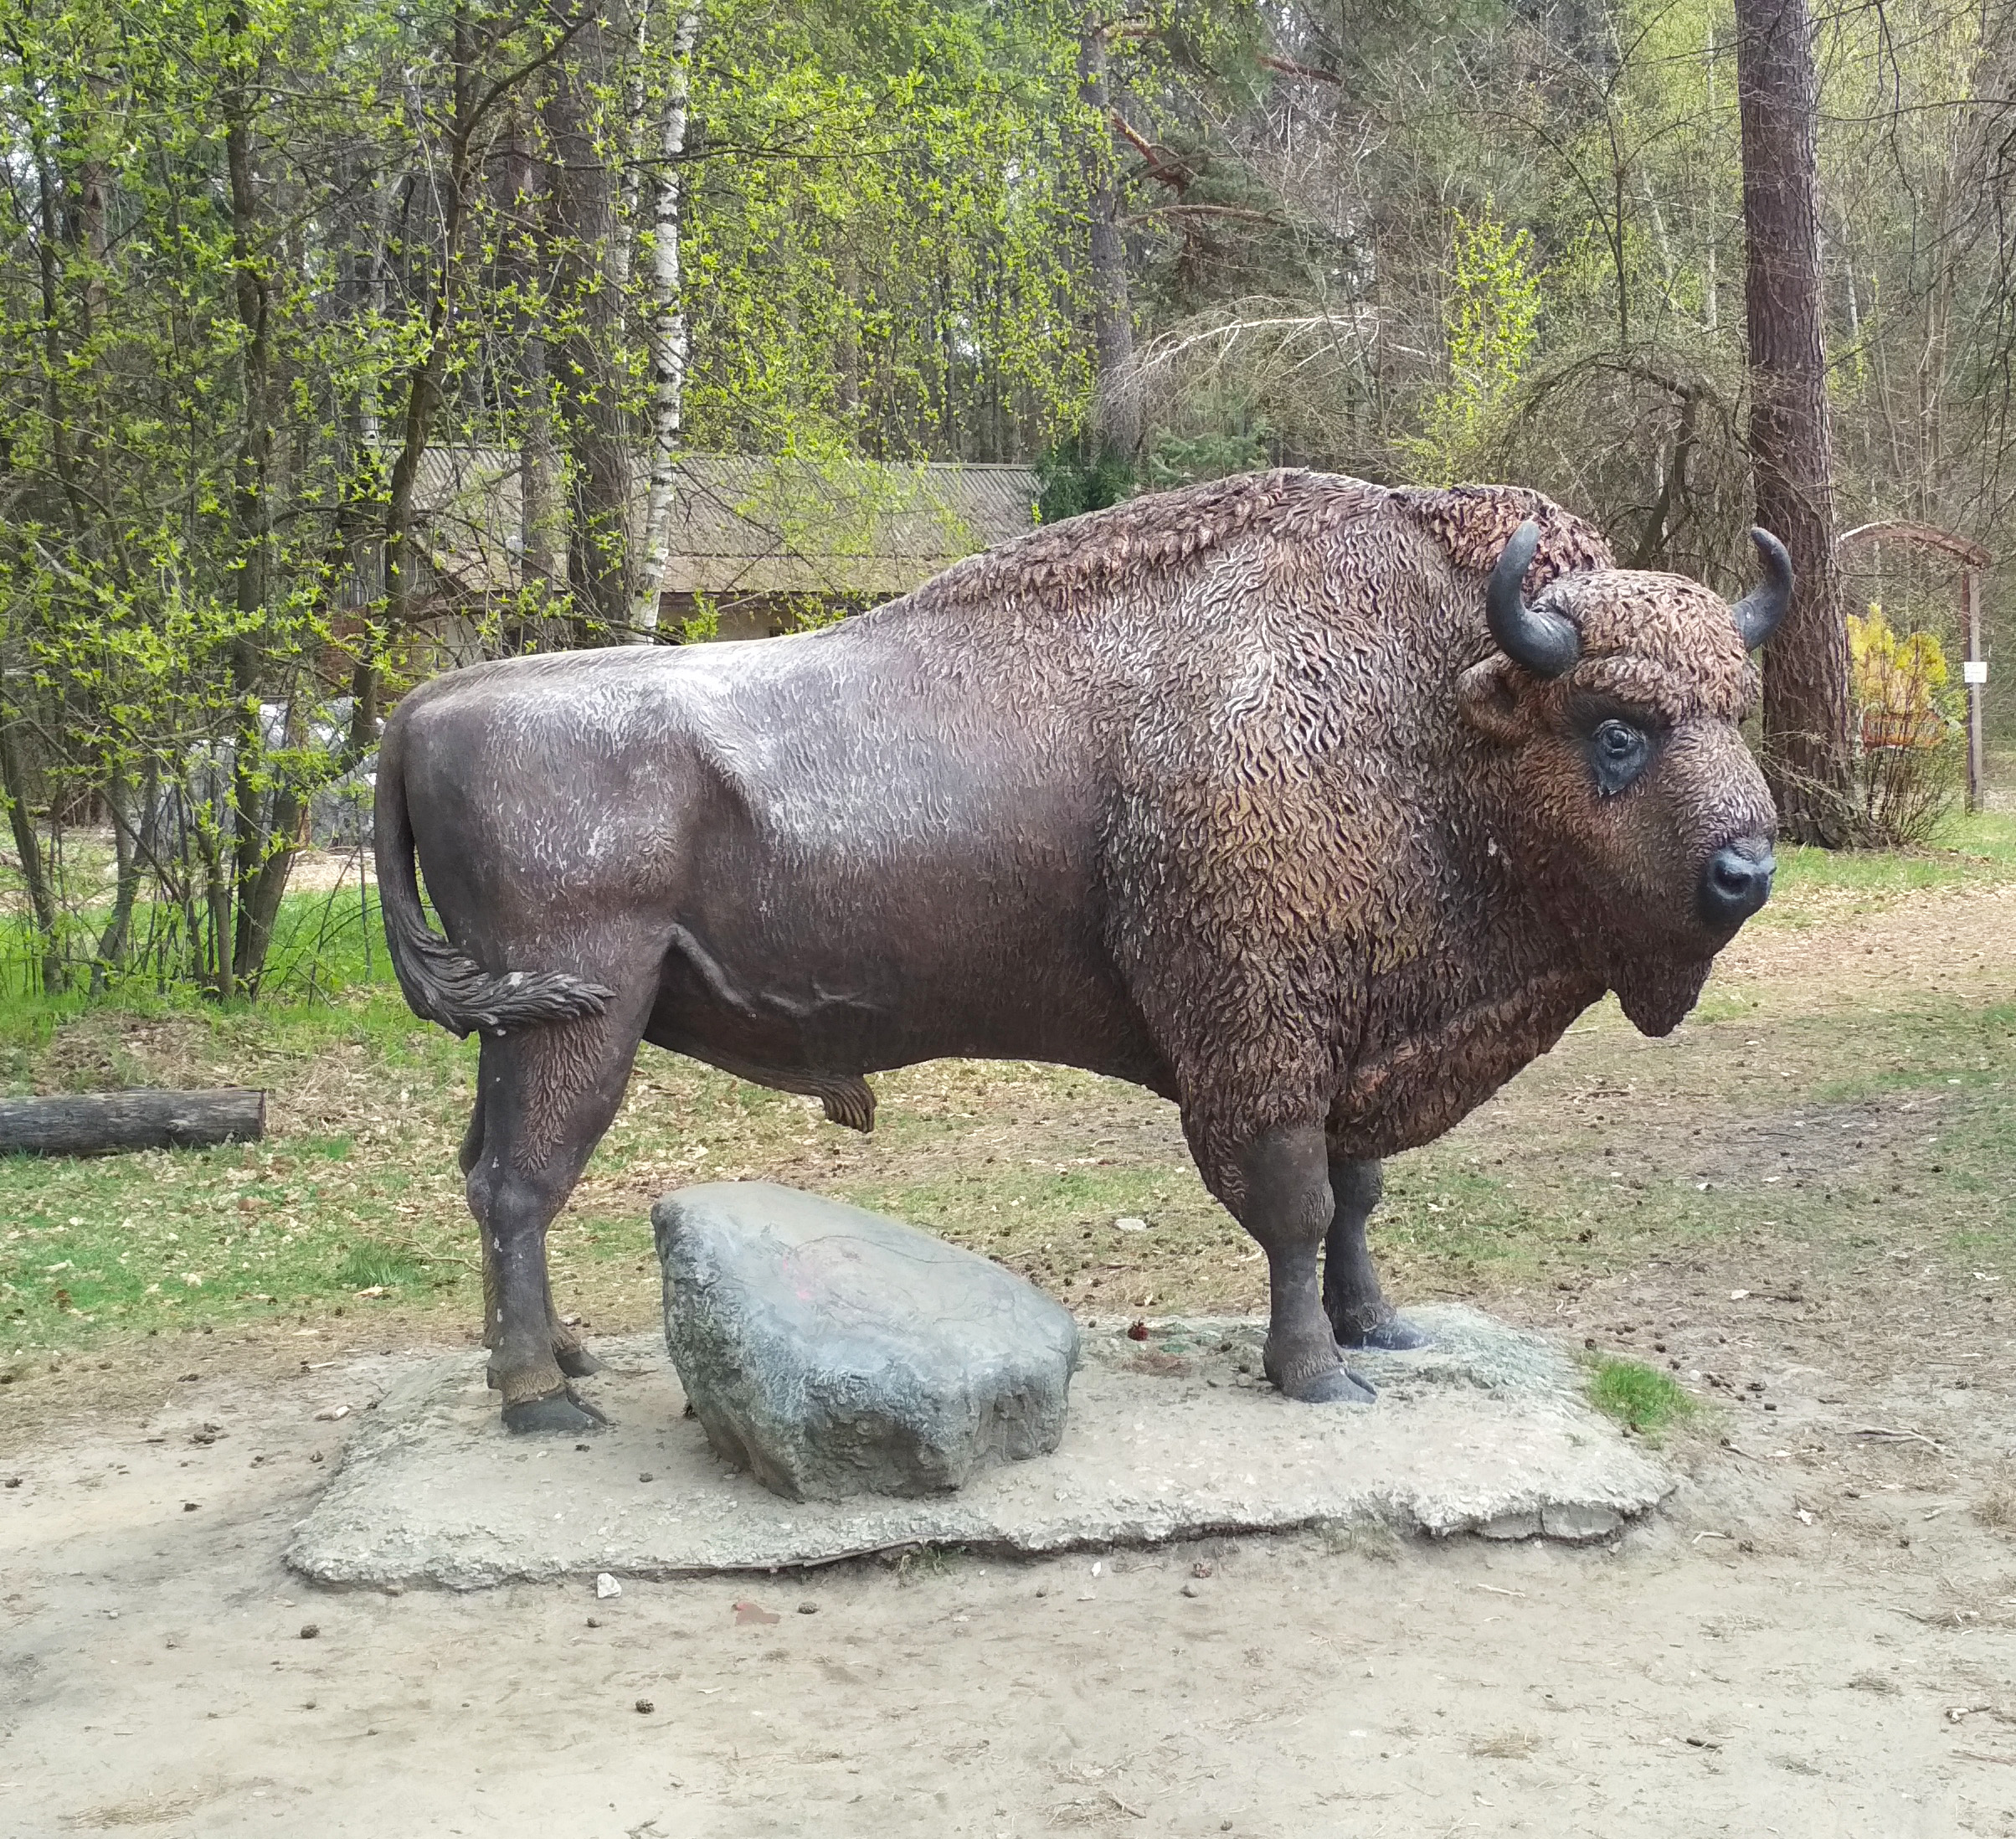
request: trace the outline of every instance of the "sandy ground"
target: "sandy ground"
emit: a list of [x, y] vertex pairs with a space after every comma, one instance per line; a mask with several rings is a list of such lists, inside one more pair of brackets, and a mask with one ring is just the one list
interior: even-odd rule
[[[1983, 1468], [2009, 1440], [2007, 1393], [1895, 1391], [1832, 1404], [1841, 1374], [1813, 1373], [1755, 1433], [1675, 1452], [1694, 1472], [1666, 1515], [1612, 1549], [1287, 1538], [1021, 1563], [932, 1554], [772, 1579], [630, 1583], [606, 1603], [584, 1582], [454, 1594], [316, 1592], [281, 1569], [276, 1554], [342, 1446], [345, 1424], [317, 1419], [335, 1401], [366, 1408], [400, 1361], [373, 1355], [253, 1391], [202, 1381], [140, 1424], [24, 1459], [0, 1490], [0, 1831], [19, 1836], [135, 1827], [165, 1834], [497, 1835], [1033, 1834], [1060, 1827], [1170, 1834], [2002, 1834], [2016, 1832], [2016, 1551], [1980, 1517]], [[1854, 1437], [1864, 1424], [1931, 1437]]]
[[[2016, 1428], [2006, 1324], [1985, 1285], [1890, 1262], [1802, 1280], [1786, 1251], [1738, 1244], [1563, 1285], [1512, 1311], [1564, 1337], [1644, 1347], [1720, 1381], [1720, 1414], [1667, 1452], [1687, 1478], [1666, 1512], [1612, 1547], [1583, 1550], [1299, 1536], [1024, 1562], [929, 1553], [756, 1580], [632, 1582], [604, 1603], [585, 1580], [474, 1594], [324, 1593], [284, 1571], [278, 1553], [341, 1450], [350, 1425], [414, 1353], [345, 1342], [343, 1322], [303, 1331], [290, 1351], [199, 1338], [184, 1371], [111, 1361], [39, 1435], [9, 1435], [0, 1459], [0, 1833], [11, 1838], [129, 1828], [172, 1836], [240, 1834], [678, 1836], [1108, 1833], [1287, 1835], [2016, 1835]], [[1900, 982], [1964, 1000], [2008, 985], [2016, 949], [2016, 890], [1932, 896], [1813, 934], [1748, 935], [1728, 968], [1773, 1008], [1893, 1001]], [[1572, 1037], [1549, 1067], [1547, 1090], [1572, 1095], [1580, 1053], [1623, 1051], [1604, 1036]]]

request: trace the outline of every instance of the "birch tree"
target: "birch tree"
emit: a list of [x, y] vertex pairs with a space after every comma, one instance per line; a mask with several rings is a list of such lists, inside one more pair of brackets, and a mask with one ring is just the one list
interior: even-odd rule
[[692, 60], [700, 26], [700, 8], [688, 1], [677, 17], [661, 111], [649, 249], [650, 287], [646, 320], [652, 389], [648, 494], [645, 510], [640, 580], [630, 623], [633, 641], [650, 644], [656, 636], [661, 589], [668, 561], [679, 461], [688, 334], [682, 292], [680, 239], [682, 163], [687, 145]]

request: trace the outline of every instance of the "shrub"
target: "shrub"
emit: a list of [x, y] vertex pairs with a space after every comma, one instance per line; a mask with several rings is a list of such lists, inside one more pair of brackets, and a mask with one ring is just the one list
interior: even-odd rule
[[1964, 744], [1960, 698], [1947, 688], [1949, 671], [1940, 640], [1930, 632], [1894, 633], [1880, 605], [1872, 603], [1867, 616], [1849, 616], [1852, 699], [1855, 713], [1858, 744], [1852, 815], [1858, 842], [1875, 848], [1923, 846], [1952, 806], [1961, 779]]

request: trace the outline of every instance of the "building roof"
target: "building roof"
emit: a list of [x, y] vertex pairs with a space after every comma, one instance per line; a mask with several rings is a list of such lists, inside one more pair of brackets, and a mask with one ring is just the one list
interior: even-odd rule
[[[906, 592], [959, 558], [1007, 540], [1032, 528], [1040, 483], [1032, 468], [1011, 465], [774, 459], [737, 456], [688, 455], [680, 466], [663, 593], [728, 597], [795, 595], [885, 598]], [[521, 580], [522, 456], [508, 449], [442, 446], [425, 455], [415, 491], [435, 569], [465, 594], [507, 591]], [[640, 520], [647, 480], [640, 465], [633, 488], [633, 518]]]

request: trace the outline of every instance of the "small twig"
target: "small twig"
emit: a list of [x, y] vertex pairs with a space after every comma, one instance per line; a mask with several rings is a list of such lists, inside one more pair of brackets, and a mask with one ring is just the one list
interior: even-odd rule
[[1726, 1540], [1732, 1536], [1724, 1532], [1708, 1530], [1705, 1530], [1695, 1535], [1692, 1543], [1698, 1545], [1703, 1539], [1710, 1538]]
[[1527, 1593], [1513, 1589], [1479, 1584], [1474, 1586], [1489, 1593], [1511, 1598], [1525, 1598]]
[[1878, 1427], [1858, 1427], [1852, 1434], [1857, 1436], [1893, 1440], [1916, 1440], [1926, 1444], [1940, 1453], [1945, 1453], [1943, 1445], [1923, 1433], [1910, 1429], [1897, 1429]]
[[1961, 1757], [1983, 1762], [2004, 1765], [2016, 1766], [2016, 1757], [1994, 1755], [1967, 1749], [1956, 1749], [1951, 1753]]
[[1109, 1788], [1103, 1790], [1106, 1795], [1119, 1810], [1134, 1817], [1144, 1820], [1147, 1816], [1144, 1811], [1130, 1805]]
[[1255, 59], [1262, 66], [1283, 74], [1302, 77], [1334, 85], [1340, 85], [1343, 80], [1336, 74], [1287, 58], [1261, 53]]

